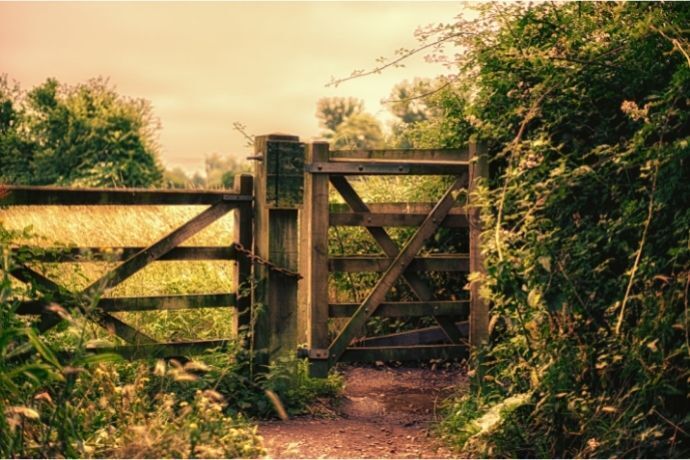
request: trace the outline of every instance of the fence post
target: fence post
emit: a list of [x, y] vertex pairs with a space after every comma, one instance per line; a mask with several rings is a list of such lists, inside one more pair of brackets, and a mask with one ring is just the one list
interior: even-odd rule
[[[234, 285], [236, 292], [236, 309], [234, 317], [233, 332], [237, 338], [239, 332], [247, 329], [250, 325], [252, 300], [250, 291], [251, 277], [251, 260], [237, 253], [234, 275]], [[248, 249], [252, 249], [253, 229], [253, 203], [242, 203], [238, 208], [234, 210], [233, 241]], [[234, 176], [233, 193], [243, 195], [253, 195], [253, 176], [246, 174]]]
[[[488, 303], [479, 296], [480, 281], [475, 281], [470, 284], [470, 302], [469, 334], [470, 344], [473, 349], [480, 346], [488, 340], [488, 326], [489, 322]], [[470, 225], [470, 272], [485, 275], [486, 271], [480, 249], [480, 234], [482, 230], [480, 216], [480, 208], [472, 206], [470, 197], [469, 219]], [[488, 178], [488, 157], [485, 145], [472, 140], [469, 145], [470, 169], [469, 188], [470, 196], [476, 190], [479, 179]]]
[[[326, 377], [328, 373], [328, 349], [329, 345], [328, 328], [328, 247], [329, 207], [328, 203], [329, 179], [327, 174], [305, 174], [305, 202], [302, 225], [303, 236], [302, 240], [303, 268], [305, 274], [304, 289], [304, 298], [307, 314], [307, 339], [310, 362], [310, 374], [314, 377]], [[329, 145], [326, 141], [308, 144], [306, 152], [306, 163], [329, 161]]]
[[[255, 163], [254, 197], [255, 201], [255, 226], [254, 253], [277, 266], [294, 272], [298, 272], [298, 210], [301, 206], [304, 186], [304, 146], [296, 136], [273, 134], [255, 137], [255, 155], [262, 158]], [[266, 365], [279, 354], [296, 352], [298, 343], [298, 304], [297, 299], [298, 279], [269, 269], [264, 265], [255, 263], [256, 288], [254, 292], [254, 308], [258, 309], [254, 327], [254, 347], [257, 365]]]

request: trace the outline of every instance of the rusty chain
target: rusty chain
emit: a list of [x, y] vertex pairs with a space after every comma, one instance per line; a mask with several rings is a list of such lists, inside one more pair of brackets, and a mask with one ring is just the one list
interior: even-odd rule
[[257, 255], [250, 250], [245, 248], [242, 244], [237, 242], [233, 243], [233, 247], [237, 252], [241, 254], [253, 263], [265, 266], [271, 271], [290, 277], [294, 277], [298, 279], [302, 279], [303, 278], [301, 274], [287, 269], [279, 266]]

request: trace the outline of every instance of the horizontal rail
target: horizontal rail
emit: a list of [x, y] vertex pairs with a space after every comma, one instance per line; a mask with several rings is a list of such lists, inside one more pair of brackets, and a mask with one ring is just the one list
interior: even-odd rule
[[241, 195], [227, 191], [203, 190], [160, 190], [133, 188], [129, 189], [81, 188], [70, 188], [46, 186], [6, 186], [8, 194], [0, 200], [0, 205], [162, 205], [208, 205], [223, 201], [241, 203], [251, 202], [253, 198], [251, 195]]
[[[368, 209], [370, 214], [395, 214], [428, 215], [436, 204], [433, 202], [390, 202], [386, 203], [365, 203]], [[347, 213], [351, 212], [350, 206], [345, 203], [329, 203], [329, 211], [332, 213]], [[467, 216], [466, 208], [462, 206], [455, 206], [449, 211], [449, 215], [460, 215]]]
[[[447, 335], [441, 327], [437, 326], [430, 327], [401, 332], [375, 337], [366, 338], [359, 341], [357, 345], [364, 346], [400, 346], [426, 344], [435, 344], [447, 342]], [[454, 322], [460, 333], [461, 337], [469, 338], [469, 326], [467, 321]]]
[[460, 359], [468, 357], [468, 347], [465, 345], [419, 345], [417, 346], [379, 347], [351, 347], [346, 349], [338, 361], [345, 362], [406, 361], [423, 361], [433, 359]]
[[[144, 247], [111, 247], [107, 248], [101, 247], [78, 247], [76, 248], [28, 248], [36, 250], [30, 259], [32, 261], [51, 263], [68, 262], [99, 261], [112, 262], [125, 260], [144, 249]], [[236, 260], [237, 252], [233, 246], [224, 247], [204, 246], [181, 246], [173, 249], [158, 259], [158, 261], [189, 260]]]
[[335, 150], [329, 152], [329, 158], [350, 159], [394, 160], [451, 161], [465, 161], [469, 160], [469, 148], [462, 149], [386, 149], [364, 150]]
[[441, 162], [417, 162], [407, 161], [403, 162], [399, 161], [394, 162], [378, 161], [357, 161], [336, 160], [325, 162], [316, 162], [305, 166], [307, 171], [314, 174], [362, 175], [456, 175], [467, 173], [469, 163], [465, 161]]
[[[421, 225], [428, 213], [405, 214], [393, 213], [379, 213], [381, 214], [358, 212], [346, 212], [342, 213], [331, 213], [329, 216], [329, 226], [353, 226], [376, 227], [408, 227]], [[448, 228], [467, 228], [469, 224], [466, 215], [462, 214], [448, 215], [443, 221], [442, 226]]]
[[[452, 316], [467, 319], [469, 312], [469, 301], [464, 300], [460, 301], [441, 301], [419, 302], [383, 302], [377, 309], [372, 316], [385, 317], [415, 317], [439, 315], [444, 316]], [[335, 303], [329, 305], [329, 317], [351, 317], [359, 306], [359, 303]]]
[[[155, 296], [101, 298], [96, 306], [106, 312], [121, 312], [163, 310], [178, 310], [185, 309], [228, 307], [236, 305], [237, 297], [235, 293], [218, 293], [214, 294], [202, 294]], [[45, 301], [38, 300], [32, 301], [20, 302], [16, 313], [22, 315], [36, 315], [44, 313], [46, 305]]]
[[233, 341], [226, 339], [179, 342], [161, 343], [141, 345], [129, 345], [110, 347], [87, 347], [87, 351], [93, 353], [115, 353], [121, 355], [123, 358], [132, 360], [143, 358], [168, 358], [194, 355], [206, 352], [212, 349], [224, 350]]
[[[383, 256], [331, 256], [328, 261], [329, 271], [334, 272], [383, 272], [387, 270], [394, 259]], [[426, 257], [416, 257], [410, 265], [408, 270], [415, 271], [430, 271], [469, 272], [469, 256], [465, 254], [440, 254]]]

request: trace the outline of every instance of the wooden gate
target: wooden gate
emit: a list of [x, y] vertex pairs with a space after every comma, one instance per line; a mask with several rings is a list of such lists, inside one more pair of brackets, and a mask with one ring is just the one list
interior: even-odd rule
[[[252, 220], [253, 178], [247, 174], [236, 178], [234, 190], [227, 191], [156, 190], [134, 189], [75, 189], [52, 187], [7, 187], [6, 196], [0, 200], [2, 206], [33, 206], [37, 205], [82, 206], [118, 205], [125, 206], [150, 205], [210, 205], [207, 209], [162, 238], [146, 247], [76, 248], [58, 248], [48, 251], [43, 250], [27, 263], [14, 268], [10, 274], [23, 282], [31, 282], [40, 289], [41, 300], [19, 302], [17, 313], [24, 315], [40, 315], [38, 330], [43, 332], [59, 324], [62, 318], [48, 307], [54, 302], [73, 308], [77, 308], [105, 329], [124, 340], [129, 345], [95, 349], [101, 351], [114, 351], [128, 358], [176, 356], [188, 355], [211, 348], [218, 348], [227, 344], [227, 339], [165, 343], [160, 343], [116, 317], [111, 313], [153, 310], [170, 310], [217, 307], [235, 307], [237, 326], [247, 322], [251, 299], [235, 292], [137, 297], [99, 297], [94, 309], [86, 307], [92, 299], [121, 283], [153, 262], [160, 260], [236, 260], [234, 285], [235, 289], [250, 276], [251, 262], [240, 254], [243, 247], [252, 248]], [[31, 267], [31, 262], [60, 262], [119, 261], [117, 266], [78, 292], [57, 283]], [[179, 245], [234, 209], [235, 213], [234, 236], [235, 244], [229, 247], [198, 247]]]
[[[308, 313], [308, 351], [313, 375], [324, 375], [338, 361], [368, 362], [417, 360], [466, 356], [469, 344], [479, 344], [486, 336], [488, 311], [477, 294], [478, 284], [473, 282], [468, 300], [437, 300], [433, 288], [417, 273], [424, 271], [482, 271], [482, 263], [477, 241], [480, 230], [478, 209], [469, 206], [469, 192], [476, 184], [478, 178], [487, 174], [486, 158], [474, 143], [461, 150], [404, 150], [330, 151], [328, 143], [313, 143], [306, 148], [304, 206], [302, 224], [302, 270], [305, 276], [303, 297]], [[437, 203], [417, 203], [368, 205], [356, 192], [348, 178], [362, 175], [452, 175], [452, 183]], [[340, 304], [329, 302], [328, 271], [358, 271], [383, 273], [360, 304]], [[329, 256], [328, 233], [329, 226], [364, 226], [385, 256], [359, 254], [342, 257]], [[374, 315], [397, 317], [432, 316], [438, 326], [385, 336], [354, 341], [363, 329], [368, 319]], [[421, 257], [417, 253], [441, 226], [452, 228], [469, 227], [469, 254], [449, 254]], [[411, 302], [390, 302], [385, 297], [397, 280], [403, 280], [418, 299]], [[398, 247], [384, 227], [417, 226], [415, 233], [402, 247]], [[350, 207], [347, 212], [329, 212], [329, 189], [331, 185]], [[332, 341], [329, 337], [329, 318], [348, 317], [348, 321]]]

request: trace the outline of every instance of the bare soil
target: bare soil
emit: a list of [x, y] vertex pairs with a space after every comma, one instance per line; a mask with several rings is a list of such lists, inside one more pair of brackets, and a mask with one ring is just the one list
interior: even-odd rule
[[345, 384], [344, 394], [330, 417], [317, 416], [299, 417], [284, 421], [270, 421], [260, 424], [259, 431], [264, 438], [269, 458], [453, 458], [452, 453], [433, 436], [432, 425], [438, 418], [439, 404], [458, 386], [466, 383], [466, 375], [460, 369], [436, 370], [413, 368], [390, 368], [352, 367], [344, 370]]

